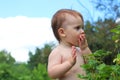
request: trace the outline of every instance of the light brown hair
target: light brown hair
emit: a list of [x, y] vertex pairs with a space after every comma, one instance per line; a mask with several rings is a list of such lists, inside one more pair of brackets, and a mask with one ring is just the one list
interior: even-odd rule
[[83, 16], [78, 12], [74, 10], [68, 9], [60, 9], [60, 10], [56, 12], [53, 16], [51, 23], [51, 26], [54, 34], [57, 40], [60, 42], [61, 39], [60, 38], [58, 32], [58, 30], [61, 26], [62, 28], [62, 25], [65, 20], [66, 13], [67, 14], [69, 14], [76, 17], [76, 16], [80, 16], [84, 24]]

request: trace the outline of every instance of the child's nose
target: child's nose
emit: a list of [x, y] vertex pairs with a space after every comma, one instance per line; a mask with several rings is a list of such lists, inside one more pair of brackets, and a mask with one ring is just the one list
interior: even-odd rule
[[81, 29], [80, 32], [80, 34], [85, 34], [83, 29]]

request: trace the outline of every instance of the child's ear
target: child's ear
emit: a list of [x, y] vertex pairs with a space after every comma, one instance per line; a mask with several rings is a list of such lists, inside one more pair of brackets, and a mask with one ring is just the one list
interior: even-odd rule
[[61, 37], [65, 37], [66, 36], [64, 28], [60, 28], [59, 27], [58, 32]]

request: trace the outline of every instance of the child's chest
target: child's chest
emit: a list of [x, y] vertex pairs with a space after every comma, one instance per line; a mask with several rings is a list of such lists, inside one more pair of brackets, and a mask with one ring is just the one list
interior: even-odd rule
[[[73, 74], [79, 74], [77, 73], [85, 74], [84, 70], [79, 66], [84, 64], [84, 60], [82, 56], [79, 52], [77, 52], [76, 63], [75, 64], [70, 70], [67, 74], [70, 74], [68, 73]], [[62, 63], [66, 61], [71, 57], [73, 56], [70, 54], [64, 54], [62, 57]]]
[[[78, 50], [76, 53], [77, 55], [76, 60], [76, 64], [73, 66], [75, 67], [79, 66], [80, 68], [80, 65], [84, 64], [84, 60], [82, 56]], [[72, 57], [72, 53], [71, 52], [73, 51], [64, 51], [62, 55], [61, 63], [62, 61], [62, 63], [71, 58]]]

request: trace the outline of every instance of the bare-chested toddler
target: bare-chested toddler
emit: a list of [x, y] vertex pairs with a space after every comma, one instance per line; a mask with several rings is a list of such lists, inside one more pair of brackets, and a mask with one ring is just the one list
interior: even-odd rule
[[64, 80], [80, 80], [80, 78], [78, 78], [77, 74], [85, 75], [85, 71], [79, 66], [85, 64], [85, 61], [83, 57], [84, 54], [90, 54], [91, 52], [91, 51], [88, 46], [87, 40], [86, 39], [84, 29], [83, 31], [84, 25], [84, 21], [82, 15], [78, 12], [74, 10], [68, 9], [62, 9], [58, 11], [53, 15], [53, 17], [51, 23], [52, 29], [55, 36], [59, 43], [51, 52], [49, 56], [48, 63], [48, 72], [49, 76], [53, 79]]

